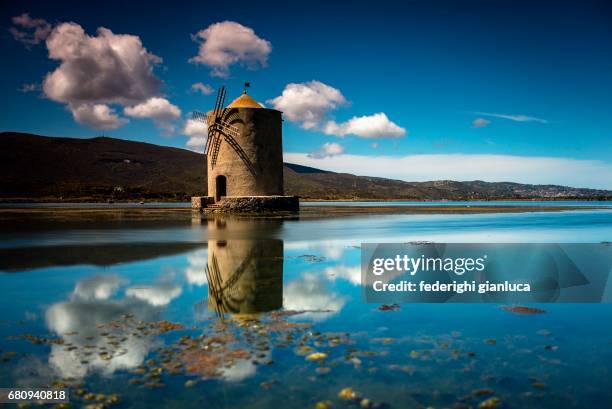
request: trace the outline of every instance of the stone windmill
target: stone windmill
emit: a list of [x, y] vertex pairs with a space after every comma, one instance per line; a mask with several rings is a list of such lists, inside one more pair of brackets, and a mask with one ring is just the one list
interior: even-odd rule
[[[208, 125], [208, 135], [205, 151], [207, 162], [207, 186], [208, 196], [205, 201], [200, 198], [199, 207], [211, 210], [240, 211], [297, 210], [299, 204], [296, 197], [283, 196], [282, 116], [280, 111], [265, 108], [247, 94], [247, 82], [243, 94], [224, 108], [226, 91], [224, 86], [219, 89], [213, 110], [206, 114], [194, 112], [194, 119], [204, 122]], [[197, 201], [192, 201], [194, 207], [198, 207]], [[205, 208], [203, 202], [208, 204]]]

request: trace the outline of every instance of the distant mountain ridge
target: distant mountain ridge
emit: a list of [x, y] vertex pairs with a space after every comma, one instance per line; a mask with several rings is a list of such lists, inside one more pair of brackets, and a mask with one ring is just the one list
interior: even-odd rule
[[[107, 137], [100, 137], [88, 139], [51, 137], [4, 131], [0, 136], [0, 200], [52, 200], [101, 201], [110, 199], [119, 200], [187, 200], [194, 195], [202, 195], [205, 184], [203, 172], [204, 160], [203, 155], [187, 150]], [[299, 196], [306, 199], [338, 200], [459, 200], [540, 199], [575, 199], [592, 200], [612, 198], [612, 191], [547, 185], [534, 185], [506, 182], [492, 182], [474, 181], [466, 182], [448, 181], [412, 182], [332, 172], [295, 164], [285, 163], [284, 180], [286, 194]]]

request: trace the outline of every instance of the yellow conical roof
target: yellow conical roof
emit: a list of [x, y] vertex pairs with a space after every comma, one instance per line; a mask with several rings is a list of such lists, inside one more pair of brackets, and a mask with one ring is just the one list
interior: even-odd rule
[[245, 92], [228, 105], [227, 108], [263, 108], [263, 106], [261, 105], [246, 93]]

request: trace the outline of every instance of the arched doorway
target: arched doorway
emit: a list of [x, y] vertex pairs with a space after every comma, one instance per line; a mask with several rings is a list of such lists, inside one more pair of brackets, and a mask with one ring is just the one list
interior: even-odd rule
[[215, 201], [219, 201], [222, 197], [227, 195], [227, 186], [226, 177], [222, 175], [220, 175], [216, 177], [216, 187], [215, 191], [216, 193], [215, 197]]

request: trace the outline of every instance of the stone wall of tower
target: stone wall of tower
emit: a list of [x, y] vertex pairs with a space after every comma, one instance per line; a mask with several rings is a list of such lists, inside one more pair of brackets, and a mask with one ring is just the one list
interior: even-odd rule
[[204, 177], [205, 185], [203, 188], [202, 196], [204, 197], [208, 196], [208, 191], [209, 193], [208, 186], [208, 162], [206, 153], [204, 153], [204, 160], [202, 166], [204, 174]]
[[283, 195], [282, 121], [281, 112], [270, 109], [244, 108], [230, 108], [224, 110], [223, 117], [224, 121], [233, 125], [240, 130], [239, 136], [234, 138], [241, 151], [242, 155], [222, 136], [219, 152], [215, 164], [211, 159], [211, 154], [207, 159], [208, 195], [217, 197], [218, 176], [226, 177], [226, 196], [264, 196]]

